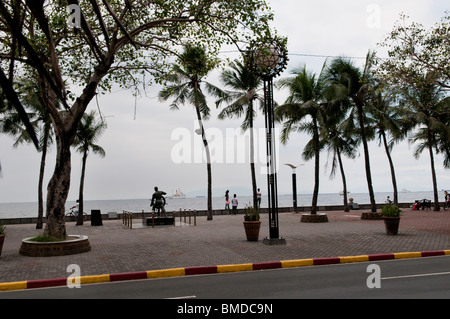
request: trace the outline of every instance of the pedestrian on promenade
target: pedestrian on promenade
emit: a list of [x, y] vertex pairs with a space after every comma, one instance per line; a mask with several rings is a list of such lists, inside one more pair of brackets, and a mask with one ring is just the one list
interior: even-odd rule
[[260, 208], [261, 203], [261, 199], [262, 195], [259, 187], [257, 190], [257, 200], [258, 208]]
[[229, 210], [230, 209], [229, 204], [230, 204], [229, 197], [229, 190], [226, 190], [225, 195], [225, 210]]
[[232, 207], [232, 211], [235, 216], [237, 212], [238, 203], [238, 199], [236, 198], [236, 194], [234, 194], [232, 201], [231, 199]]

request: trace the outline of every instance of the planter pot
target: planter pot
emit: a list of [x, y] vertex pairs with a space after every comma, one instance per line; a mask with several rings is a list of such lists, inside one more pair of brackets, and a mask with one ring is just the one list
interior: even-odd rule
[[0, 257], [1, 255], [3, 246], [5, 235], [6, 234], [1, 234], [0, 237]]
[[383, 216], [386, 232], [389, 235], [396, 235], [398, 232], [399, 225], [400, 221], [400, 217], [389, 217]]
[[245, 221], [243, 222], [246, 234], [247, 240], [248, 241], [258, 241], [261, 221]]

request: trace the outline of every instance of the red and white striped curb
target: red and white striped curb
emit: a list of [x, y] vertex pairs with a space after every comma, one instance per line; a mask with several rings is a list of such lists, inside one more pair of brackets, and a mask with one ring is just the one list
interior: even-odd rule
[[[380, 254], [338, 257], [318, 258], [291, 260], [257, 263], [249, 263], [229, 265], [205, 266], [177, 268], [137, 272], [83, 276], [79, 277], [80, 284], [111, 282], [130, 280], [137, 280], [153, 278], [173, 277], [184, 276], [233, 272], [260, 270], [283, 268], [309, 266], [334, 264], [360, 262], [378, 261], [396, 259], [428, 257], [437, 256], [450, 255], [450, 250], [437, 250], [439, 251], [408, 252]], [[68, 278], [57, 278], [53, 279], [34, 280], [0, 283], [0, 291], [6, 291], [50, 287], [64, 286], [67, 285]], [[74, 277], [70, 277], [69, 280], [74, 280]]]

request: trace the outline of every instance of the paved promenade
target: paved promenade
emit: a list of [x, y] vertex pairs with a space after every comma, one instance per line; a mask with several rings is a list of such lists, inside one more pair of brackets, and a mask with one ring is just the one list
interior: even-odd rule
[[197, 226], [175, 226], [143, 227], [140, 219], [135, 219], [133, 229], [126, 228], [120, 220], [103, 220], [103, 226], [91, 226], [90, 222], [85, 222], [85, 226], [77, 226], [72, 222], [67, 223], [68, 234], [88, 235], [92, 250], [83, 254], [55, 257], [26, 257], [19, 254], [21, 239], [39, 234], [43, 230], [35, 230], [35, 224], [8, 225], [3, 251], [0, 260], [0, 283], [27, 281], [68, 277], [67, 266], [74, 263], [80, 266], [82, 276], [93, 276], [186, 267], [257, 263], [314, 258], [335, 257], [410, 252], [450, 250], [450, 211], [411, 211], [408, 207], [401, 218], [399, 234], [395, 236], [386, 235], [383, 220], [361, 220], [361, 211], [339, 212], [335, 211], [327, 212], [329, 223], [300, 223], [300, 213], [279, 213], [280, 236], [286, 239], [287, 244], [282, 246], [270, 246], [262, 244], [262, 238], [269, 236], [268, 215], [261, 215], [262, 224], [259, 242], [246, 242], [242, 215], [215, 215], [212, 221], [207, 221], [205, 216], [197, 217]]

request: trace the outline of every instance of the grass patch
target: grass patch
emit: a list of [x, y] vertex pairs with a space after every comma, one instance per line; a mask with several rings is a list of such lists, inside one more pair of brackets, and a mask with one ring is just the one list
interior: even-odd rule
[[53, 236], [49, 236], [44, 234], [41, 234], [37, 236], [29, 239], [30, 241], [39, 242], [58, 242], [63, 241], [66, 239], [57, 238]]

